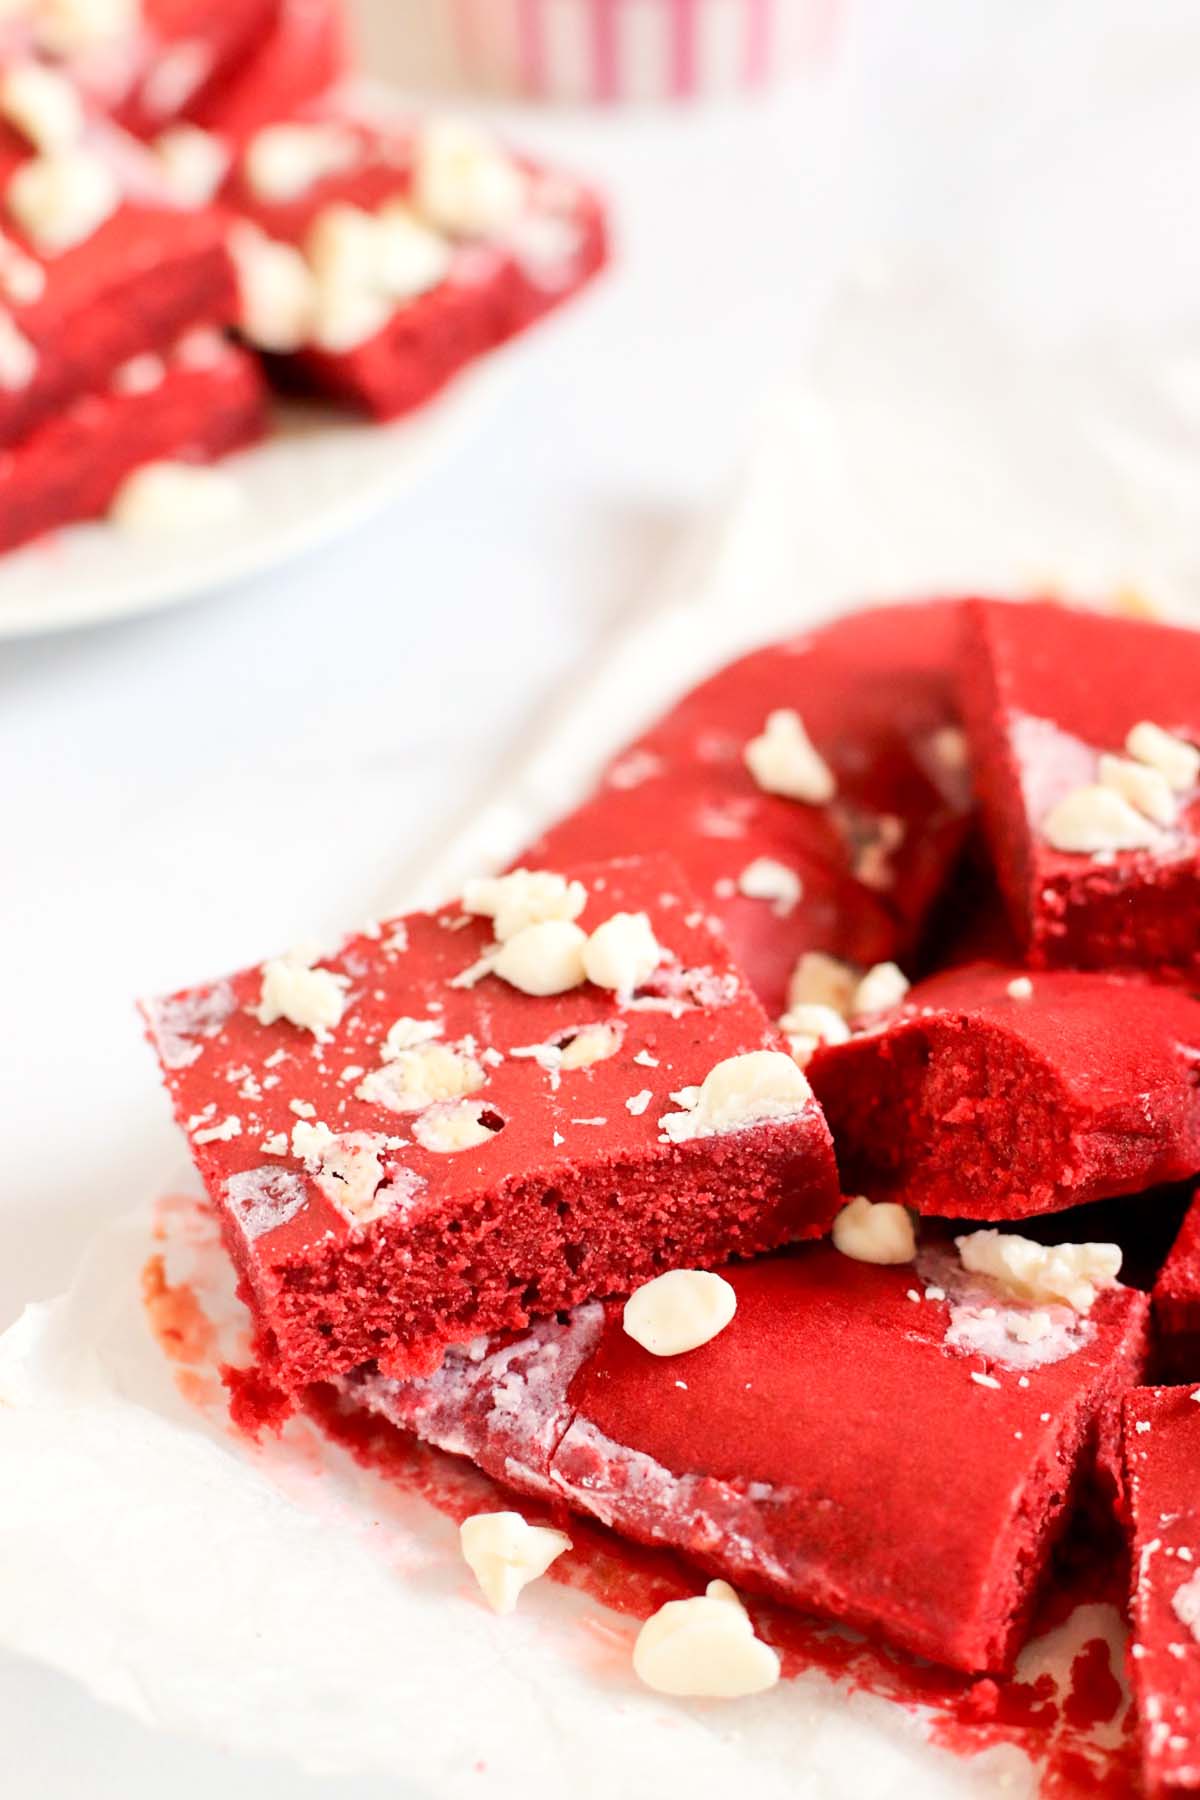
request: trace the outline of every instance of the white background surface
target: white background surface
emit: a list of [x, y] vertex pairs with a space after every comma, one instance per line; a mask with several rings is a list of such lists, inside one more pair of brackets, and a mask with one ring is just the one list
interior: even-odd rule
[[[0, 655], [0, 1086], [5, 1148], [0, 1184], [0, 1324], [64, 1284], [93, 1225], [182, 1173], [181, 1155], [130, 1005], [131, 997], [200, 978], [376, 908], [420, 849], [491, 792], [499, 770], [635, 614], [686, 537], [721, 502], [751, 440], [763, 400], [801, 354], [836, 272], [902, 256], [985, 299], [1007, 336], [1032, 334], [1052, 363], [1087, 331], [1150, 326], [1188, 362], [1196, 284], [1195, 31], [1184, 8], [1160, 7], [1152, 40], [1139, 7], [1012, 4], [969, 26], [950, 8], [863, 7], [851, 81], [697, 115], [520, 115], [518, 134], [603, 180], [613, 197], [620, 242], [615, 274], [519, 352], [512, 382], [471, 443], [388, 515], [296, 567], [179, 612], [78, 636], [7, 646]], [[0, 1663], [0, 1740], [14, 1796], [246, 1796], [395, 1794], [394, 1783], [325, 1783], [148, 1733], [35, 1667]], [[1148, 412], [1147, 457], [1164, 437], [1188, 440], [1183, 379]], [[1169, 500], [1194, 512], [1191, 493], [1174, 456]]]

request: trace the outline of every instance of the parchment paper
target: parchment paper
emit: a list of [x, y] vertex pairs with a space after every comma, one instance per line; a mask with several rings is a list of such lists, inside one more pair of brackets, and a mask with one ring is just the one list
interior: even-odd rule
[[[303, 1420], [257, 1453], [229, 1433], [214, 1368], [223, 1343], [177, 1319], [185, 1361], [169, 1361], [148, 1326], [140, 1288], [147, 1257], [162, 1254], [168, 1289], [196, 1289], [234, 1352], [244, 1328], [203, 1214], [181, 1202], [153, 1217], [148, 1193], [96, 1242], [71, 1293], [30, 1309], [0, 1342], [0, 1643], [51, 1664], [145, 1722], [290, 1756], [311, 1770], [387, 1770], [401, 1791], [438, 1796], [568, 1791], [581, 1797], [686, 1792], [691, 1800], [753, 1792], [757, 1799], [1032, 1792], [1032, 1767], [1012, 1748], [966, 1763], [925, 1745], [913, 1715], [808, 1676], [736, 1707], [666, 1702], [638, 1688], [628, 1666], [633, 1623], [547, 1581], [528, 1591], [514, 1618], [494, 1620], [472, 1591], [446, 1517], [356, 1469]], [[1176, 611], [1193, 604], [1197, 572], [1187, 485], [1191, 451], [1178, 423], [1171, 347], [1147, 378], [1101, 340], [1016, 356], [960, 303], [940, 309], [936, 293], [895, 288], [849, 294], [805, 375], [784, 380], [764, 414], [759, 449], [727, 511], [705, 529], [601, 667], [562, 695], [561, 712], [468, 826], [397, 880], [380, 905], [445, 896], [461, 877], [510, 854], [584, 787], [596, 765], [664, 701], [735, 650], [862, 598], [968, 587], [1012, 591], [1051, 583], [1100, 597], [1128, 587]], [[1093, 1609], [1026, 1653], [1025, 1672], [1066, 1668], [1068, 1648], [1116, 1621]]]

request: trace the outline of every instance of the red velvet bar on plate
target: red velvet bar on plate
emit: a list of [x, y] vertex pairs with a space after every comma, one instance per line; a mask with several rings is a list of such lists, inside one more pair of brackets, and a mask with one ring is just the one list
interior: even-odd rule
[[917, 1269], [854, 1262], [824, 1243], [726, 1270], [738, 1298], [733, 1322], [703, 1347], [673, 1358], [650, 1355], [623, 1331], [620, 1306], [592, 1303], [521, 1338], [451, 1353], [434, 1376], [404, 1384], [365, 1371], [342, 1384], [348, 1404], [369, 1407], [416, 1436], [471, 1459], [512, 1488], [563, 1501], [638, 1540], [684, 1551], [705, 1571], [883, 1638], [909, 1651], [966, 1671], [1005, 1670], [1019, 1648], [1050, 1552], [1125, 1388], [1143, 1366], [1146, 1296], [1117, 1286], [1100, 1294], [1086, 1319], [1057, 1305], [1045, 1335], [1028, 1342], [1028, 1306], [1006, 1299], [963, 1269], [952, 1247], [923, 1251]]
[[36, 156], [14, 128], [0, 122], [0, 421], [0, 446], [23, 440], [80, 396], [103, 391], [119, 366], [142, 353], [165, 353], [190, 327], [232, 325], [237, 303], [235, 272], [226, 245], [227, 221], [210, 208], [184, 208], [171, 199], [152, 153], [113, 127], [93, 120], [78, 144], [52, 157]]
[[261, 1356], [278, 1385], [292, 1390], [375, 1357], [393, 1374], [435, 1368], [446, 1348], [597, 1296], [626, 1290], [663, 1269], [747, 1255], [828, 1229], [840, 1203], [830, 1137], [802, 1074], [779, 1047], [764, 1013], [667, 858], [590, 866], [550, 881], [484, 883], [501, 908], [495, 944], [487, 919], [453, 905], [356, 935], [314, 969], [305, 958], [274, 962], [147, 1006], [145, 1011], [178, 1117], [225, 1231], [259, 1329]]
[[402, 124], [368, 105], [338, 95], [257, 131], [240, 147], [223, 196], [244, 223], [232, 241], [243, 280], [243, 330], [262, 350], [284, 354], [280, 378], [316, 389], [381, 419], [396, 417], [426, 400], [462, 368], [574, 294], [602, 265], [607, 254], [604, 215], [596, 195], [575, 181], [518, 159], [477, 128], [446, 119]]
[[57, 528], [104, 515], [126, 476], [145, 464], [162, 460], [202, 464], [261, 439], [267, 427], [267, 391], [258, 363], [251, 355], [214, 332], [195, 331], [162, 357], [146, 354], [117, 372], [108, 389], [76, 398], [19, 443], [0, 451], [0, 550], [7, 550]]

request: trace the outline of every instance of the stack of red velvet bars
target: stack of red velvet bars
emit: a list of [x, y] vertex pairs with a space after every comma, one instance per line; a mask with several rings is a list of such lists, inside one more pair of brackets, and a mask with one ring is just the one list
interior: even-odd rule
[[[300, 951], [147, 1008], [152, 1036], [257, 1326], [258, 1367], [231, 1379], [243, 1424], [271, 1424], [314, 1384], [482, 1467], [517, 1493], [594, 1515], [634, 1539], [678, 1548], [715, 1582], [648, 1621], [638, 1642], [638, 1674], [670, 1693], [746, 1694], [778, 1679], [779, 1663], [726, 1583], [793, 1603], [965, 1672], [1009, 1670], [1058, 1540], [1083, 1501], [1125, 1526], [1135, 1547], [1134, 1669], [1152, 1791], [1191, 1792], [1200, 1782], [1200, 1393], [1200, 1241], [1195, 1213], [1161, 1266], [1200, 1166], [1199, 636], [1163, 625], [1036, 603], [965, 602], [869, 610], [733, 663], [691, 693], [609, 765], [594, 794], [499, 877], [480, 877], [442, 911], [376, 924], [327, 954]], [[515, 1511], [469, 1520], [463, 1550], [501, 1609], [568, 1541]]]
[[604, 223], [596, 197], [572, 180], [521, 161], [485, 134], [451, 119], [403, 127], [349, 90], [339, 0], [24, 0], [0, 24], [0, 550], [72, 521], [106, 513], [134, 527], [197, 523], [231, 487], [202, 466], [263, 435], [268, 423], [264, 374], [386, 420], [427, 400], [457, 372], [578, 289], [604, 261]]

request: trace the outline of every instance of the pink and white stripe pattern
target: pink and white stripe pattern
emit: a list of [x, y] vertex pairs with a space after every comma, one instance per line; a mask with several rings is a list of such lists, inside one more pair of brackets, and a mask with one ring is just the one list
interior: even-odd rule
[[460, 56], [471, 79], [491, 87], [556, 100], [608, 102], [690, 98], [762, 87], [820, 59], [830, 42], [842, 0], [451, 0]]

